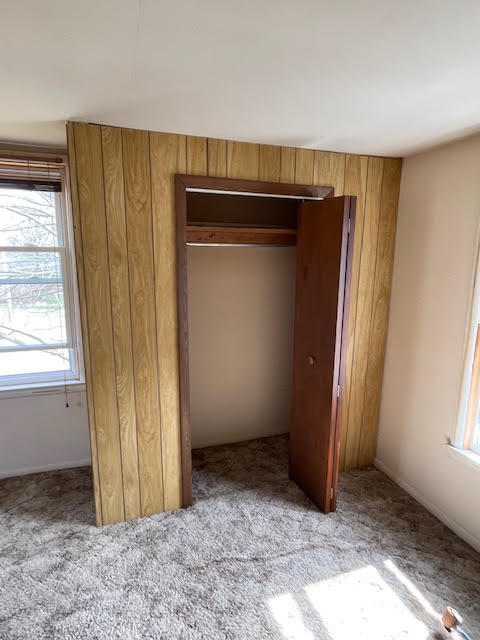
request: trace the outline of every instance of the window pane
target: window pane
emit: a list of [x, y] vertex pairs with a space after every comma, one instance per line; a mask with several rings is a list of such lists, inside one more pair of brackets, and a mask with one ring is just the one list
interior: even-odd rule
[[63, 289], [61, 284], [4, 284], [0, 283], [0, 347], [14, 347], [23, 345], [60, 344], [67, 342]]
[[71, 368], [69, 354], [70, 349], [53, 349], [46, 351], [39, 351], [35, 350], [31, 351], [0, 353], [0, 376], [11, 376], [25, 374], [36, 374], [54, 372], [68, 372]]
[[478, 423], [477, 422], [476, 428], [474, 432], [472, 441], [471, 445], [471, 449], [480, 454], [480, 424]]
[[57, 228], [56, 203], [55, 192], [39, 192], [8, 188], [0, 188], [0, 246], [58, 246], [62, 243]]
[[29, 251], [0, 251], [0, 284], [20, 284], [47, 283], [51, 284], [61, 282], [61, 262], [59, 253], [46, 251], [41, 252]]

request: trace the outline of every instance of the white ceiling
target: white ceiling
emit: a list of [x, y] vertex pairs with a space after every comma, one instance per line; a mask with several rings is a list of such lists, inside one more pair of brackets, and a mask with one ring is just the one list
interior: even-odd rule
[[132, 0], [2, 0], [1, 5], [0, 70], [0, 140], [55, 145], [65, 145], [65, 121], [69, 119], [242, 140], [372, 154], [403, 155], [477, 130], [480, 124], [480, 1], [472, 0]]

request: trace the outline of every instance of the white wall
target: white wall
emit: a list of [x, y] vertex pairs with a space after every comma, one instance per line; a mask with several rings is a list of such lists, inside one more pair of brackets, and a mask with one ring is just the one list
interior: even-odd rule
[[460, 535], [480, 550], [480, 468], [451, 452], [445, 441], [455, 437], [457, 415], [480, 215], [480, 135], [408, 158], [404, 161], [400, 199], [391, 303], [376, 463]]
[[188, 267], [190, 379], [192, 447], [199, 447], [258, 438], [288, 432], [289, 428], [292, 376], [294, 299], [295, 287], [295, 247], [240, 248], [236, 247], [189, 247], [187, 251]]
[[65, 408], [65, 397], [63, 393], [6, 398], [0, 398], [0, 414], [1, 418], [0, 435], [0, 477], [12, 476], [52, 469], [85, 465], [90, 464], [90, 449], [85, 391], [77, 391], [68, 393], [70, 408]]

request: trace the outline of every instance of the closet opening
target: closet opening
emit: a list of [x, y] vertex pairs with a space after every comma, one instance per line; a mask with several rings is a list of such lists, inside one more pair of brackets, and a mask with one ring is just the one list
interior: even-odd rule
[[343, 379], [355, 202], [353, 197], [335, 198], [331, 187], [269, 183], [243, 180], [176, 175], [177, 269], [179, 326], [179, 362], [183, 500], [185, 507], [192, 503], [191, 449], [289, 433], [289, 475], [325, 513], [335, 509], [338, 447]]

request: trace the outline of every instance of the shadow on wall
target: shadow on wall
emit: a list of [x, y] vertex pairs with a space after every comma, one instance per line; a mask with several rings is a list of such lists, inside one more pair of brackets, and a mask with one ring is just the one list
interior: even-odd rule
[[[430, 338], [422, 330], [423, 305], [427, 291], [426, 275], [428, 262], [428, 257], [434, 231], [433, 219], [429, 223], [426, 230], [425, 218], [421, 222], [412, 216], [407, 224], [399, 220], [397, 231], [397, 243], [407, 244], [409, 257], [408, 266], [402, 266], [408, 269], [408, 275], [400, 280], [395, 278], [395, 263], [389, 319], [389, 333], [396, 336], [395, 355], [397, 368], [406, 374], [398, 377], [395, 386], [395, 395], [404, 400], [396, 404], [395, 415], [389, 417], [399, 425], [415, 425], [414, 407], [409, 403], [417, 384], [415, 377], [418, 365], [419, 346]], [[409, 436], [403, 429], [395, 429], [396, 464], [392, 471], [396, 473], [402, 465], [405, 449], [405, 441]], [[410, 300], [408, 305], [399, 306], [397, 300]], [[419, 201], [418, 209], [425, 210]], [[386, 359], [385, 368], [389, 365]], [[389, 350], [385, 358], [389, 357]]]
[[192, 439], [193, 448], [240, 441], [285, 433], [289, 430], [292, 383], [293, 336], [296, 252], [294, 247], [194, 247], [187, 250], [188, 266], [190, 384]]

